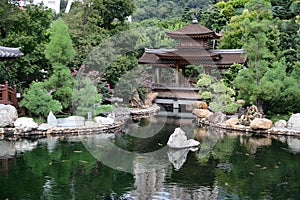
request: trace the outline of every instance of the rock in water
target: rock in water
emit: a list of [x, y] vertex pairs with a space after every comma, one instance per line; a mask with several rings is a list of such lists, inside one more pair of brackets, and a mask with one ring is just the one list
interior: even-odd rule
[[176, 128], [174, 132], [173, 132], [169, 138], [167, 145], [171, 148], [184, 148], [195, 147], [199, 145], [201, 143], [197, 141], [196, 140], [192, 139], [187, 140], [187, 138], [185, 132], [179, 128]]
[[255, 129], [270, 129], [272, 126], [272, 121], [268, 119], [264, 118], [255, 118], [250, 124], [250, 128]]
[[18, 118], [18, 114], [16, 108], [14, 106], [8, 105], [0, 104], [0, 127], [2, 127], [13, 126], [16, 119]]

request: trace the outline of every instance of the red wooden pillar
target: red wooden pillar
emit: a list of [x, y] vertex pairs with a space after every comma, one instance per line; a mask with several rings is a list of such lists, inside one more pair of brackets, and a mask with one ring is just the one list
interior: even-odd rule
[[9, 93], [8, 95], [9, 91], [8, 82], [6, 81], [4, 86], [4, 90], [2, 94], [2, 97], [3, 101], [9, 101]]

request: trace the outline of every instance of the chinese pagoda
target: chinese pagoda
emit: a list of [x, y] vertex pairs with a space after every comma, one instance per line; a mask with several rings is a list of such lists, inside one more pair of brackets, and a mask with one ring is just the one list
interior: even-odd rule
[[[213, 70], [223, 71], [229, 68], [234, 63], [245, 65], [247, 61], [246, 51], [243, 49], [215, 49], [216, 41], [221, 38], [221, 35], [199, 24], [197, 20], [193, 20], [192, 23], [179, 29], [172, 31], [166, 31], [166, 34], [171, 38], [176, 40], [177, 42], [175, 49], [145, 49], [144, 53], [139, 60], [139, 64], [144, 64], [152, 66], [154, 87], [153, 88], [154, 92], [160, 93], [157, 99], [157, 103], [164, 102], [169, 102], [168, 99], [176, 106], [174, 103], [174, 99], [185, 101], [183, 104], [188, 104], [188, 102], [199, 100], [199, 89], [195, 86], [196, 80], [192, 80], [186, 76], [186, 67], [190, 65], [198, 66], [198, 73], [208, 73]], [[164, 82], [165, 76], [164, 72], [168, 69], [173, 69], [173, 79], [169, 79], [168, 82]]]

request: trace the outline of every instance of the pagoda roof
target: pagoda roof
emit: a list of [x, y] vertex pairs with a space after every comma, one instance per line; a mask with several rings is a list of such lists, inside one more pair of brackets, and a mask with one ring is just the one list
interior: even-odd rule
[[197, 22], [193, 22], [195, 23], [190, 24], [176, 30], [170, 31], [166, 31], [166, 33], [169, 37], [174, 38], [189, 38], [187, 37], [196, 38], [209, 37], [213, 38], [218, 39], [222, 36], [221, 35], [216, 33], [213, 31], [201, 25]]
[[146, 49], [139, 61], [140, 64], [170, 65], [173, 66], [179, 60], [186, 60], [192, 62], [195, 60], [199, 60], [195, 63], [199, 63], [205, 66], [215, 66], [228, 67], [234, 63], [245, 64], [247, 60], [246, 50], [240, 49], [231, 49], [200, 51], [182, 51], [175, 49], [170, 50], [160, 49]]
[[9, 60], [18, 58], [23, 56], [24, 54], [21, 52], [20, 47], [16, 48], [6, 47], [0, 46], [0, 60]]

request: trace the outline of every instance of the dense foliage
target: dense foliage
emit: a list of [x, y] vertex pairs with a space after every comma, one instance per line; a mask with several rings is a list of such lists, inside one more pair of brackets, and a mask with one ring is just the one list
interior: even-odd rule
[[239, 106], [238, 105], [232, 98], [235, 94], [234, 90], [226, 86], [223, 81], [218, 80], [215, 76], [207, 74], [200, 74], [199, 79], [196, 85], [200, 88], [199, 92], [200, 98], [210, 102], [210, 108], [214, 111], [222, 112], [228, 114], [232, 114], [236, 113]]
[[[41, 5], [30, 4], [20, 9], [9, 1], [0, 1], [0, 46], [21, 47], [25, 57], [12, 61], [0, 62], [0, 82], [8, 81], [13, 84], [17, 84], [20, 92], [30, 85], [30, 89], [37, 87], [36, 83], [31, 85], [32, 81], [43, 81], [43, 87], [52, 98], [59, 101], [64, 111], [69, 111], [71, 107], [71, 97], [75, 79], [71, 75], [70, 71], [78, 70], [84, 64], [88, 69], [98, 71], [100, 80], [96, 85], [98, 92], [105, 93], [115, 86], [126, 72], [138, 67], [137, 60], [142, 54], [145, 48], [174, 48], [175, 42], [164, 34], [165, 29], [177, 29], [189, 23], [193, 18], [197, 18], [199, 23], [223, 35], [222, 39], [218, 43], [218, 48], [243, 48], [247, 50], [248, 56], [247, 68], [234, 64], [228, 71], [224, 73], [222, 82], [228, 87], [235, 90], [236, 98], [246, 99], [246, 105], [256, 104], [269, 115], [289, 114], [300, 110], [296, 102], [300, 101], [299, 88], [300, 66], [299, 62], [300, 52], [300, 23], [299, 19], [300, 9], [300, 1], [284, 0], [258, 0], [199, 1], [189, 0], [180, 1], [154, 0], [147, 1], [139, 0], [133, 2], [129, 0], [86, 0], [82, 2], [74, 2], [69, 13], [60, 13], [57, 21], [53, 11], [45, 8]], [[127, 16], [132, 16], [133, 23], [126, 23]], [[62, 5], [66, 6], [66, 1], [62, 1]], [[49, 71], [46, 75], [40, 71]], [[53, 30], [58, 23], [58, 29]]]
[[40, 5], [36, 5], [32, 4], [28, 5], [22, 10], [6, 1], [0, 1], [0, 46], [21, 47], [24, 57], [20, 59], [10, 62], [0, 62], [0, 83], [7, 80], [11, 83], [23, 86], [27, 86], [34, 80], [39, 80], [43, 77], [39, 70], [43, 69], [47, 70], [49, 68], [49, 64], [44, 55], [45, 46], [49, 41], [49, 37], [45, 33], [50, 26], [54, 16], [54, 12], [51, 10], [46, 10]]

